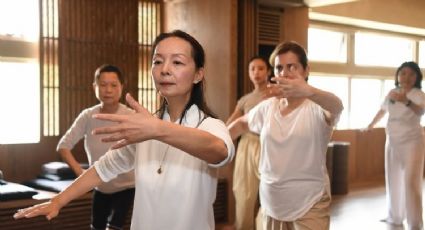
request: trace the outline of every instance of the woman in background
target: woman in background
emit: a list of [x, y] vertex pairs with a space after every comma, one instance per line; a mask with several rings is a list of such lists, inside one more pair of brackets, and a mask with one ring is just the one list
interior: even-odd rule
[[[106, 64], [97, 68], [94, 75], [93, 89], [97, 98], [100, 103], [81, 112], [72, 125], [58, 143], [57, 150], [60, 154], [63, 160], [67, 163], [78, 177], [82, 174], [83, 170], [71, 151], [78, 142], [84, 138], [84, 146], [90, 166], [107, 152], [114, 143], [106, 143], [101, 141], [102, 136], [97, 136], [92, 134], [92, 130], [96, 128], [112, 125], [114, 122], [98, 120], [92, 117], [95, 114], [103, 113], [110, 114], [131, 114], [133, 111], [118, 101], [121, 99], [124, 82], [124, 78], [118, 67]], [[134, 171], [121, 174], [107, 183], [100, 184], [94, 189], [93, 196], [92, 206], [91, 229], [96, 230], [112, 229], [117, 230], [122, 229], [134, 199]]]
[[[235, 198], [236, 207], [235, 226], [236, 230], [251, 230], [255, 229], [255, 220], [258, 201], [258, 193], [260, 176], [258, 171], [260, 156], [260, 143], [258, 134], [248, 132], [243, 134], [239, 141], [236, 154], [233, 176], [233, 190]], [[250, 59], [248, 69], [249, 77], [254, 86], [253, 91], [239, 99], [234, 111], [225, 124], [228, 125], [238, 118], [249, 112], [255, 106], [264, 99], [267, 90], [268, 78], [271, 73], [271, 67], [267, 60], [260, 56], [255, 56]]]
[[390, 91], [382, 104], [381, 108], [377, 113], [367, 128], [370, 129], [383, 118], [386, 113], [389, 113], [386, 129], [385, 168], [385, 172], [388, 210], [387, 217], [383, 221], [396, 225], [403, 225], [403, 222], [406, 218], [409, 230], [418, 230], [423, 228], [422, 211], [422, 183], [424, 164], [425, 149], [424, 130], [420, 123], [421, 118], [424, 113], [425, 105], [425, 94], [421, 89], [421, 84], [423, 76], [419, 67], [415, 62], [404, 62], [397, 70], [395, 76], [395, 84], [396, 88]]

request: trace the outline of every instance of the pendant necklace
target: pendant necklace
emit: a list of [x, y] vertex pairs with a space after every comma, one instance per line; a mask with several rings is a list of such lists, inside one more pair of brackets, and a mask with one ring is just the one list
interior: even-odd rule
[[[157, 170], [157, 173], [160, 174], [163, 172], [162, 167], [162, 166], [164, 162], [170, 146], [168, 143], [165, 149], [164, 153], [162, 157], [162, 159]], [[206, 115], [205, 118], [204, 116], [202, 120], [200, 120], [200, 121], [196, 126], [195, 128], [199, 128], [198, 127], [207, 117]]]
[[166, 148], [163, 155], [162, 159], [157, 170], [157, 173], [160, 174], [162, 173], [162, 165], [164, 162], [165, 158], [167, 154], [168, 148], [169, 150], [169, 145], [167, 144]]

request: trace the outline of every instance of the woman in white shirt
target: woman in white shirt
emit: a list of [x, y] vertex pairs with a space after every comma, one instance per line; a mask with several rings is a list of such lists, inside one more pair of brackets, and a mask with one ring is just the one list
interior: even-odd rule
[[[123, 104], [119, 103], [122, 95], [122, 91], [124, 84], [124, 78], [118, 67], [108, 64], [104, 64], [96, 69], [94, 78], [93, 87], [96, 97], [100, 103], [89, 108], [84, 109], [75, 120], [72, 125], [58, 143], [57, 150], [60, 154], [63, 160], [67, 163], [77, 176], [80, 176], [84, 171], [73, 155], [72, 150], [77, 142], [84, 138], [84, 146], [90, 166], [109, 150], [113, 143], [105, 143], [101, 141], [102, 136], [97, 136], [92, 134], [92, 130], [95, 128], [112, 125], [113, 122], [94, 119], [92, 116], [99, 113], [120, 114], [131, 114], [133, 111]], [[107, 228], [117, 230], [122, 229], [134, 199], [134, 171], [129, 172], [118, 175], [115, 179], [97, 186], [94, 190], [93, 195], [91, 225], [92, 230], [102, 230]]]
[[98, 119], [118, 122], [113, 126], [94, 130], [94, 134], [110, 134], [104, 141], [119, 141], [113, 147], [113, 151], [109, 152], [64, 191], [46, 203], [19, 211], [15, 214], [15, 218], [30, 217], [45, 214], [49, 220], [56, 216], [61, 208], [69, 202], [104, 181], [108, 181], [120, 173], [135, 169], [136, 191], [131, 229], [177, 229], [181, 230], [194, 229], [214, 229], [213, 203], [215, 199], [217, 182], [217, 169], [231, 160], [234, 154], [234, 147], [228, 131], [223, 122], [212, 117], [205, 103], [203, 90], [205, 54], [202, 47], [191, 35], [179, 30], [170, 33], [159, 34], [153, 45], [152, 76], [157, 90], [164, 99], [157, 116], [153, 116], [129, 95], [126, 96], [127, 102], [137, 112], [130, 115], [117, 115], [107, 114], [95, 115]]
[[270, 62], [274, 68], [274, 80], [277, 84], [269, 85], [269, 94], [272, 98], [265, 100], [255, 107], [247, 114], [228, 126], [233, 139], [248, 131], [259, 133], [261, 144], [260, 175], [260, 199], [263, 212], [263, 229], [301, 229], [320, 230], [329, 229], [330, 221], [330, 192], [329, 179], [326, 168], [326, 152], [333, 128], [343, 108], [340, 99], [331, 93], [313, 87], [307, 84], [309, 70], [306, 53], [303, 47], [294, 42], [287, 42], [277, 45], [270, 58]]
[[381, 107], [368, 127], [368, 129], [373, 128], [375, 124], [381, 120], [387, 112], [389, 114], [386, 128], [385, 171], [388, 210], [387, 217], [383, 221], [396, 225], [402, 225], [406, 218], [409, 230], [418, 230], [423, 228], [422, 211], [422, 184], [425, 150], [424, 130], [420, 123], [420, 120], [425, 110], [425, 93], [421, 91], [422, 74], [418, 65], [414, 62], [405, 62], [397, 69], [395, 77], [395, 84], [396, 88], [390, 91], [386, 97]]

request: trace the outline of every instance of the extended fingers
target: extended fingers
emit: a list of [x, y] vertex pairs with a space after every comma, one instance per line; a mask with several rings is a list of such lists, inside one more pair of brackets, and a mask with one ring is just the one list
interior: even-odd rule
[[282, 84], [287, 83], [287, 82], [284, 77], [275, 77], [277, 76], [273, 77], [269, 80], [276, 82], [277, 86], [278, 85]]
[[268, 84], [268, 89], [266, 90], [264, 96], [263, 94], [263, 98], [276, 97], [284, 97], [284, 92], [281, 85], [271, 84], [269, 86]]
[[111, 149], [117, 149], [121, 148], [130, 144], [133, 144], [129, 141], [124, 139], [117, 142], [117, 143], [111, 146]]
[[26, 209], [21, 209], [17, 210], [17, 211], [13, 216], [14, 219], [19, 219], [25, 217], [25, 216], [27, 212], [28, 208]]
[[122, 122], [126, 120], [126, 117], [122, 115], [114, 114], [103, 114], [99, 113], [101, 114], [94, 114], [92, 117], [99, 120], [103, 120], [117, 122]]
[[13, 218], [17, 219], [24, 218], [29, 218], [34, 217], [40, 215], [42, 215], [39, 204], [38, 205], [27, 208], [18, 210], [14, 215]]
[[121, 132], [125, 130], [125, 128], [120, 125], [117, 125], [113, 126], [101, 127], [93, 129], [92, 132], [93, 135], [106, 134], [112, 134]]
[[127, 138], [124, 134], [120, 133], [117, 133], [117, 134], [102, 138], [101, 137], [102, 142], [113, 142], [120, 141]]
[[146, 112], [146, 109], [142, 106], [128, 93], [126, 95], [126, 100], [130, 107], [132, 108], [138, 113]]

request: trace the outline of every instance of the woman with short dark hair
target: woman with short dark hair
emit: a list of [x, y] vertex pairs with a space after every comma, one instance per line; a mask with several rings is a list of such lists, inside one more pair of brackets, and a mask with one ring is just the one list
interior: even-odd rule
[[425, 151], [425, 137], [423, 128], [420, 123], [423, 114], [425, 110], [425, 93], [421, 90], [422, 74], [420, 68], [415, 62], [409, 61], [402, 64], [397, 70], [395, 76], [395, 88], [390, 91], [386, 97], [379, 110], [367, 128], [370, 129], [383, 118], [386, 113], [389, 113], [386, 129], [385, 164], [386, 192], [388, 210], [387, 217], [383, 221], [396, 225], [402, 225], [406, 218], [409, 230], [419, 230], [423, 228], [422, 211], [422, 185]]

